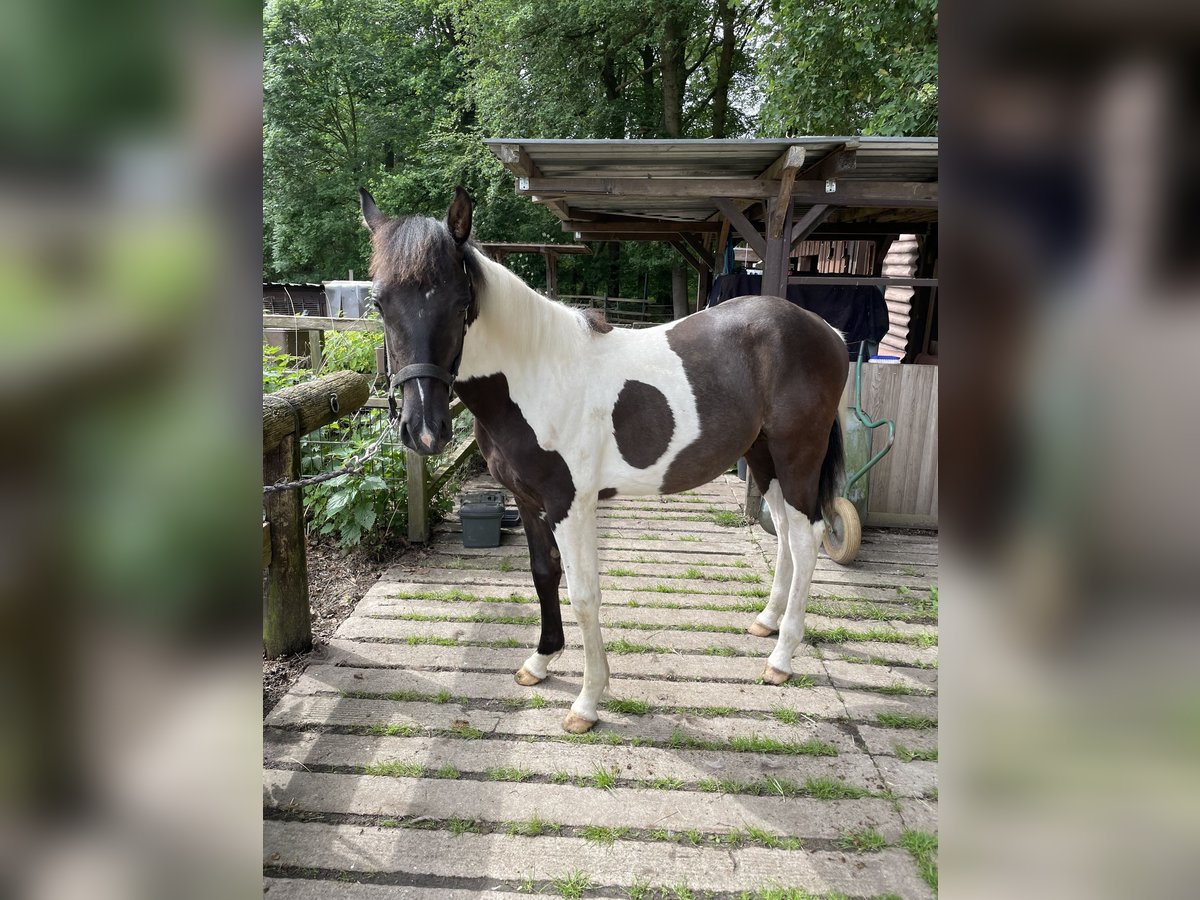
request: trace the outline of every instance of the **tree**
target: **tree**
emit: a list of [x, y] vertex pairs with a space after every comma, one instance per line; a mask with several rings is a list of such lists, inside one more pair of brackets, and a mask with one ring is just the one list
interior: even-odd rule
[[827, 134], [934, 135], [937, 130], [937, 25], [936, 0], [772, 0], [772, 20], [763, 34], [758, 70], [766, 95], [757, 131], [764, 135]]

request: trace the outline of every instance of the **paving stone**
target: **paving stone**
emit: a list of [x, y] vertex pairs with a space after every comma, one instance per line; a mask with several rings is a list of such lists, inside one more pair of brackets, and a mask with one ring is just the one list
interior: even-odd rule
[[[573, 777], [591, 776], [597, 769], [617, 770], [622, 780], [642, 781], [670, 777], [691, 783], [712, 779], [753, 783], [765, 778], [785, 779], [800, 784], [811, 778], [833, 778], [877, 793], [885, 788], [873, 760], [862, 752], [848, 752], [835, 757], [822, 757], [629, 747], [587, 746], [518, 740], [491, 740], [483, 742], [439, 738], [371, 736], [270, 730], [263, 745], [266, 764], [365, 766], [395, 761], [420, 764], [430, 773], [443, 766], [452, 765], [462, 773], [483, 773], [499, 767], [518, 768], [544, 777], [564, 772]], [[920, 797], [927, 788], [928, 778], [916, 778], [919, 789], [902, 796]]]
[[899, 802], [901, 815], [905, 828], [934, 834], [938, 834], [937, 813], [937, 802], [920, 799], [906, 799]]
[[884, 688], [898, 685], [915, 690], [926, 691], [936, 687], [936, 670], [924, 670], [905, 667], [898, 667], [856, 664], [834, 659], [826, 659], [824, 665], [832, 684], [840, 688]]
[[856, 727], [866, 746], [868, 752], [874, 755], [884, 754], [895, 755], [894, 747], [898, 745], [914, 750], [937, 750], [937, 729], [911, 729], [889, 728], [861, 724]]
[[890, 790], [902, 797], [920, 798], [937, 787], [938, 763], [934, 761], [913, 760], [906, 762], [896, 757], [879, 755], [873, 758], [879, 771]]
[[264, 896], [270, 900], [479, 900], [484, 897], [494, 900], [529, 900], [529, 894], [507, 891], [486, 891], [439, 888], [426, 885], [414, 886], [372, 884], [359, 884], [313, 879], [285, 879], [269, 878], [264, 880]]
[[910, 644], [881, 644], [877, 642], [849, 641], [839, 644], [821, 644], [820, 649], [827, 660], [840, 660], [843, 655], [866, 662], [879, 657], [893, 663], [899, 663], [912, 666], [919, 664], [931, 665], [938, 662], [938, 646], [922, 647]]
[[836, 852], [783, 851], [749, 847], [734, 850], [644, 843], [603, 846], [577, 838], [546, 836], [530, 838], [497, 834], [453, 836], [449, 833], [311, 823], [267, 821], [264, 828], [264, 866], [314, 867], [351, 872], [382, 872], [451, 877], [489, 877], [510, 882], [530, 878], [542, 883], [575, 871], [586, 873], [593, 884], [627, 887], [639, 881], [661, 886], [685, 883], [693, 890], [752, 890], [772, 884], [800, 887], [814, 893], [841, 892], [855, 897], [897, 893], [911, 900], [923, 900], [932, 896], [907, 852], [895, 849], [852, 857]]
[[724, 835], [735, 829], [757, 828], [778, 835], [831, 840], [852, 829], [875, 828], [892, 843], [899, 840], [904, 823], [889, 802], [881, 799], [823, 800], [616, 787], [604, 790], [566, 785], [354, 775], [267, 769], [264, 773], [264, 806], [277, 809], [397, 818], [423, 816], [442, 821], [472, 810], [466, 817], [492, 822], [524, 822], [536, 818], [570, 827], [596, 826], [610, 828], [662, 829]]
[[[537, 625], [509, 625], [474, 622], [437, 622], [385, 619], [357, 616], [346, 619], [335, 633], [339, 638], [404, 639], [420, 635], [467, 641], [515, 640], [523, 644], [536, 642]], [[604, 628], [603, 636], [606, 643], [622, 639], [634, 644], [664, 647], [685, 652], [703, 652], [710, 647], [723, 647], [765, 658], [774, 646], [767, 640], [742, 633], [734, 634], [712, 631], [678, 631], [666, 626], [661, 630], [628, 629], [609, 622]], [[841, 627], [861, 633], [866, 630], [850, 620], [811, 615], [806, 617], [806, 627], [816, 629], [833, 629]], [[581, 635], [568, 619], [565, 634], [567, 647], [582, 647]], [[875, 624], [873, 630], [885, 633], [895, 631], [886, 624]], [[642, 613], [659, 613], [671, 611], [643, 610]]]
[[[535, 692], [545, 700], [569, 705], [578, 695], [581, 684], [558, 678], [548, 679], [533, 690], [518, 684], [511, 678], [489, 674], [417, 671], [405, 669], [357, 668], [326, 665], [309, 666], [293, 688], [293, 692], [300, 695], [334, 692], [366, 692], [380, 694], [409, 691], [431, 694], [447, 691], [457, 696], [486, 700], [527, 700]], [[656, 680], [612, 678], [608, 695], [615, 698], [647, 701], [656, 708], [678, 708], [730, 707], [738, 711], [769, 712], [781, 706], [821, 718], [843, 717], [845, 708], [834, 688], [816, 686], [808, 688], [749, 684], [678, 682]]]
[[[535, 736], [564, 738], [561, 726], [564, 711], [552, 708], [510, 711], [466, 709], [454, 703], [442, 704], [288, 694], [267, 717], [266, 724], [278, 726], [338, 725], [343, 726], [406, 725], [432, 730], [477, 729], [488, 735], [507, 737]], [[608, 731], [625, 740], [638, 739], [666, 743], [677, 733], [688, 738], [711, 742], [727, 742], [735, 738], [757, 736], [787, 743], [801, 743], [814, 739], [830, 744], [841, 752], [850, 752], [856, 749], [848, 735], [835, 724], [817, 719], [802, 718], [798, 725], [786, 725], [775, 720], [748, 720], [723, 717], [712, 718], [674, 713], [656, 713], [640, 716], [631, 716], [602, 710], [600, 722], [594, 730], [602, 739]]]
[[[531, 648], [496, 649], [470, 646], [411, 645], [335, 639], [326, 646], [326, 661], [331, 664], [370, 667], [446, 668], [455, 671], [487, 671], [511, 674], [523, 663]], [[679, 653], [651, 653], [623, 654], [609, 653], [608, 658], [611, 675], [708, 681], [727, 680], [755, 682], [763, 671], [764, 657], [726, 657]], [[551, 665], [549, 683], [561, 678], [574, 678], [573, 685], [578, 689], [578, 678], [582, 675], [583, 653], [574, 649], [566, 652]], [[805, 648], [793, 658], [793, 672], [798, 675], [809, 675], [819, 682], [826, 681], [823, 663], [811, 654], [812, 648]], [[527, 697], [540, 690], [540, 685], [525, 689]]]
[[872, 721], [878, 714], [891, 713], [905, 715], [923, 716], [937, 720], [938, 698], [910, 695], [894, 696], [843, 689], [839, 692], [849, 717], [857, 721]]

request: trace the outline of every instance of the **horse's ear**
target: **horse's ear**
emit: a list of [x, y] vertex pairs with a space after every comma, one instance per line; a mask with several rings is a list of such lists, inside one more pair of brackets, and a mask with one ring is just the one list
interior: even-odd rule
[[447, 224], [451, 234], [459, 244], [464, 243], [470, 235], [472, 226], [472, 217], [473, 201], [465, 189], [460, 185], [455, 188], [455, 196], [450, 206], [447, 217]]
[[373, 231], [380, 224], [387, 218], [381, 213], [369, 191], [362, 187], [358, 187], [363, 220], [367, 228]]

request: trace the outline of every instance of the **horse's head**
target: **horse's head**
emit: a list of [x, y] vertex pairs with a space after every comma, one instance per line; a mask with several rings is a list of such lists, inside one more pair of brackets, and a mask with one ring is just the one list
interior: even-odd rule
[[475, 315], [474, 281], [482, 276], [477, 262], [467, 246], [472, 220], [472, 201], [465, 189], [457, 187], [445, 223], [419, 216], [392, 218], [380, 212], [368, 190], [359, 188], [363, 219], [371, 233], [373, 249], [371, 267], [375, 298], [383, 320], [391, 378], [389, 396], [402, 392], [399, 432], [402, 443], [424, 456], [441, 452], [452, 436], [449, 408], [450, 388], [460, 363], [466, 328]]

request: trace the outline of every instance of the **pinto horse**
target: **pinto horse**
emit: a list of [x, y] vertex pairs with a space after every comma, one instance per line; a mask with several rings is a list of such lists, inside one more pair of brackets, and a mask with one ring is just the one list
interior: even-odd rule
[[846, 375], [847, 351], [841, 335], [817, 316], [775, 296], [745, 296], [662, 326], [643, 329], [612, 328], [600, 316], [574, 310], [537, 293], [512, 272], [485, 257], [471, 240], [472, 200], [459, 186], [443, 223], [420, 216], [393, 218], [381, 213], [369, 192], [360, 188], [361, 211], [373, 244], [371, 268], [392, 373], [388, 396], [403, 393], [398, 425], [401, 442], [423, 456], [440, 452], [451, 438], [449, 407], [452, 386], [475, 417], [475, 433], [491, 474], [514, 495], [525, 529], [542, 619], [539, 645], [514, 675], [522, 686], [540, 683], [565, 646], [558, 592], [563, 572], [584, 645], [583, 687], [562, 724], [567, 733], [584, 733], [598, 721], [597, 705], [608, 685], [609, 668], [601, 635], [597, 521], [597, 501], [614, 496], [680, 492], [707, 483], [744, 456], [775, 517], [779, 548], [770, 598], [747, 630], [758, 637], [779, 634], [762, 676], [767, 683], [784, 684], [792, 671], [791, 660], [803, 636], [806, 599], [824, 529], [823, 512], [833, 500], [842, 465], [839, 405]]

